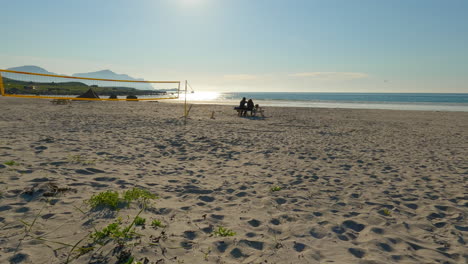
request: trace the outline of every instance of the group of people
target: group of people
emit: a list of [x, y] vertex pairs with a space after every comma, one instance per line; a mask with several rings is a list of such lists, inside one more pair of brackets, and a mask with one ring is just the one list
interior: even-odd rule
[[254, 109], [259, 107], [258, 105], [254, 105], [252, 98], [247, 101], [245, 97], [243, 97], [238, 108], [236, 109], [240, 110], [239, 113], [240, 116], [246, 116], [248, 111], [251, 111], [251, 113]]

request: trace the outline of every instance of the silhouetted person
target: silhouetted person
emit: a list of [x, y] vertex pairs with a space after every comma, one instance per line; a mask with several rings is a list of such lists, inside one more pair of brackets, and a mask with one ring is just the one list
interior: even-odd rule
[[245, 109], [246, 107], [246, 99], [244, 96], [240, 102], [239, 108], [241, 109]]
[[247, 103], [247, 107], [245, 113], [244, 111], [244, 116], [248, 115], [247, 114], [247, 111], [251, 111], [251, 114], [253, 109], [254, 109], [254, 104], [252, 99], [249, 99]]
[[237, 109], [241, 110], [239, 112], [239, 116], [243, 116], [246, 111], [245, 112], [246, 106], [246, 99], [244, 96], [240, 102], [239, 108]]

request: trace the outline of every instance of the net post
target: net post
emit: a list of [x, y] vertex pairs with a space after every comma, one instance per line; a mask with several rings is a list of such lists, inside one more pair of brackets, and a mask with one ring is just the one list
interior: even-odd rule
[[185, 82], [185, 91], [184, 106], [184, 125], [186, 125], [187, 119], [187, 83], [188, 83], [186, 79]]
[[1, 72], [0, 73], [0, 92], [2, 96], [5, 96], [5, 92], [3, 82], [3, 80]]
[[177, 99], [181, 98], [180, 97], [180, 80], [178, 83], [177, 96], [176, 100]]

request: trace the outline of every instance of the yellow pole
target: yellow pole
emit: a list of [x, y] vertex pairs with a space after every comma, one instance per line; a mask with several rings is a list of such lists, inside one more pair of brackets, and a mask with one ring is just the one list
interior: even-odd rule
[[2, 96], [5, 96], [5, 92], [4, 88], [3, 81], [1, 73], [0, 74], [0, 91]]
[[185, 91], [184, 106], [184, 125], [186, 124], [187, 118], [187, 79], [185, 82]]
[[180, 80], [178, 84], [177, 94], [177, 98], [175, 99], [179, 99], [180, 95]]

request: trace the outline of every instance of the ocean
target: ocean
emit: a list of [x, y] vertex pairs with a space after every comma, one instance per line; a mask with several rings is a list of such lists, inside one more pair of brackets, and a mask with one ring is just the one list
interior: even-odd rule
[[[231, 92], [195, 92], [187, 94], [187, 99], [188, 103], [203, 104], [214, 104], [231, 105], [236, 106], [243, 97], [253, 100], [255, 104], [262, 106], [293, 107], [345, 108], [365, 109], [415, 110], [436, 111], [459, 111], [468, 112], [468, 93], [367, 93], [289, 93], [281, 92], [277, 93], [269, 92], [241, 92], [237, 93]], [[184, 95], [182, 93], [179, 102], [185, 100]]]

